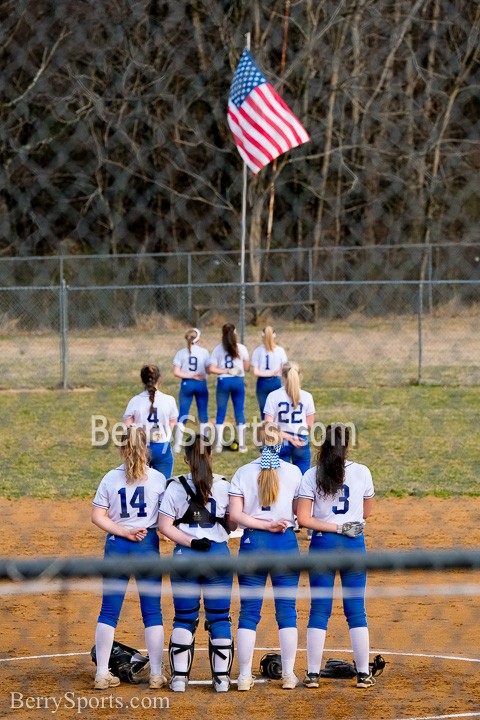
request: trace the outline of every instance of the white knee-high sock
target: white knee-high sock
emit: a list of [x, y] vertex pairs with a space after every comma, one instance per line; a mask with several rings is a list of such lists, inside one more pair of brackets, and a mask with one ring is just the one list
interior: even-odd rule
[[[232, 642], [230, 638], [225, 638], [221, 639], [212, 639], [212, 646], [220, 646], [223, 648], [220, 652], [226, 657], [224, 658], [220, 657], [216, 652], [214, 658], [214, 668], [216, 672], [221, 673], [226, 673], [227, 671], [230, 659], [230, 652], [227, 648]], [[224, 680], [227, 678], [223, 677], [220, 679]]]
[[318, 628], [307, 628], [307, 672], [320, 673], [326, 635], [326, 630]]
[[156, 625], [145, 628], [145, 640], [150, 662], [151, 674], [153, 675], [161, 673], [162, 667], [162, 656], [164, 644], [164, 630], [163, 625]]
[[253, 659], [256, 637], [256, 631], [245, 628], [239, 628], [237, 631], [237, 654], [239, 665], [239, 674], [242, 675], [251, 676]]
[[287, 627], [279, 630], [280, 647], [281, 651], [282, 665], [282, 674], [285, 675], [293, 673], [298, 643], [298, 632], [296, 627]]
[[355, 663], [357, 668], [357, 672], [362, 673], [369, 673], [369, 632], [368, 627], [357, 627], [350, 629], [350, 636]]
[[97, 665], [97, 674], [102, 675], [106, 675], [109, 670], [109, 660], [112, 648], [114, 638], [115, 628], [104, 623], [98, 623], [96, 627], [95, 638]]
[[244, 424], [240, 424], [238, 425], [237, 426], [237, 434], [239, 447], [243, 448], [244, 447], [246, 446], [246, 425]]
[[178, 453], [180, 451], [182, 443], [183, 436], [185, 428], [184, 424], [179, 422], [176, 426], [175, 436], [174, 449], [173, 447], [174, 452]]
[[215, 448], [218, 452], [222, 447], [223, 436], [224, 424], [219, 424], [215, 425]]
[[[171, 670], [175, 671], [186, 672], [188, 669], [190, 652], [186, 650], [173, 654], [173, 660], [174, 666]], [[188, 630], [184, 628], [174, 628], [172, 632], [171, 638], [173, 642], [183, 645], [191, 645], [193, 637], [193, 634]]]

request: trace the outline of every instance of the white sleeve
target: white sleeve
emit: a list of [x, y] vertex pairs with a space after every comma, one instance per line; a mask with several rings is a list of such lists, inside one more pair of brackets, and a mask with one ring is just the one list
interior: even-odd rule
[[169, 396], [171, 397], [171, 405], [170, 414], [169, 416], [170, 420], [176, 420], [178, 417], [178, 410], [175, 399], [173, 396]]
[[288, 358], [286, 353], [283, 347], [279, 347], [280, 353], [280, 361], [282, 365], [287, 363], [288, 362]]
[[93, 505], [103, 508], [108, 509], [110, 505], [106, 483], [104, 479], [103, 479], [99, 486], [97, 490], [93, 501]]
[[249, 354], [247, 349], [244, 345], [240, 344], [239, 345], [240, 355], [242, 360], [249, 360]]
[[172, 482], [167, 488], [164, 494], [160, 504], [159, 512], [175, 519], [177, 516], [178, 507], [177, 509], [174, 498], [174, 486]]
[[173, 360], [173, 365], [176, 366], [181, 367], [182, 363], [182, 350], [179, 350], [175, 355], [174, 359]]
[[219, 346], [218, 346], [216, 347], [215, 347], [209, 359], [209, 365], [212, 364], [219, 366], [220, 364], [219, 350]]
[[263, 411], [265, 415], [269, 415], [275, 418], [275, 410], [274, 403], [272, 397], [272, 393], [270, 393], [267, 397]]
[[257, 367], [258, 368], [260, 367], [261, 357], [261, 349], [262, 348], [259, 347], [255, 348], [252, 354], [251, 363], [253, 367]]
[[135, 398], [132, 398], [129, 402], [123, 416], [123, 420], [131, 417], [135, 417], [136, 407], [136, 405]]
[[374, 496], [375, 494], [372, 476], [370, 471], [368, 467], [364, 466], [365, 486], [364, 495], [364, 499], [368, 499]]
[[241, 488], [241, 484], [240, 479], [237, 471], [233, 477], [230, 484], [229, 495], [232, 495], [244, 497], [244, 493]]
[[315, 407], [312, 395], [310, 393], [306, 393], [306, 398], [305, 406], [304, 411], [305, 409], [305, 415], [307, 416], [311, 415], [315, 413]]
[[299, 497], [303, 497], [309, 499], [314, 500], [315, 496], [315, 487], [316, 483], [315, 479], [316, 475], [316, 469], [311, 467], [303, 476], [300, 484], [299, 493]]

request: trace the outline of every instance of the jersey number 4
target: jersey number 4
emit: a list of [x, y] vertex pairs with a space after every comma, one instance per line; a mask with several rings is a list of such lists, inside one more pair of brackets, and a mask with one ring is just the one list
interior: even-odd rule
[[[130, 507], [138, 509], [136, 516], [139, 517], [146, 517], [147, 515], [145, 509], [147, 505], [144, 498], [144, 487], [137, 487], [129, 503]], [[120, 496], [121, 508], [121, 518], [128, 518], [131, 516], [127, 507], [126, 488], [122, 488], [117, 492]]]

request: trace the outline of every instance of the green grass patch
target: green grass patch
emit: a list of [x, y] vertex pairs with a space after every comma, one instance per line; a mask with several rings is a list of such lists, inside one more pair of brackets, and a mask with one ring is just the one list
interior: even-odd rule
[[[316, 419], [326, 424], [337, 421], [354, 423], [357, 433], [357, 443], [350, 453], [352, 458], [368, 465], [372, 470], [377, 496], [423, 496], [480, 495], [478, 484], [478, 443], [476, 439], [476, 423], [480, 413], [480, 388], [425, 386], [358, 388], [313, 388], [310, 382], [304, 386], [313, 393], [317, 410]], [[118, 449], [112, 444], [104, 448], [91, 447], [92, 414], [105, 415], [111, 425], [121, 419], [128, 400], [142, 388], [134, 383], [91, 391], [21, 391], [0, 393], [4, 422], [0, 455], [0, 496], [13, 498], [25, 495], [44, 498], [92, 496], [100, 480], [107, 471], [121, 462]], [[237, 467], [255, 458], [257, 452], [252, 448], [246, 456], [227, 451], [215, 457], [214, 470], [231, 478]], [[253, 377], [247, 377], [246, 418], [258, 416]], [[214, 394], [215, 382], [212, 377], [209, 381], [210, 394], [210, 417], [214, 419], [215, 399]], [[175, 380], [167, 380], [161, 389], [176, 396], [179, 387]], [[180, 454], [175, 459], [175, 474], [187, 470]], [[230, 413], [226, 421], [234, 421]]]

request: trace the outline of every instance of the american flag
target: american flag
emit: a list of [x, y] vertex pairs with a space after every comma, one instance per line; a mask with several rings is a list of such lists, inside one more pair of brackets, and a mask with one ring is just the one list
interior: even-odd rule
[[245, 48], [233, 78], [228, 103], [228, 122], [241, 157], [254, 174], [286, 151], [310, 140], [308, 133], [275, 90], [268, 82], [254, 61], [249, 51]]

